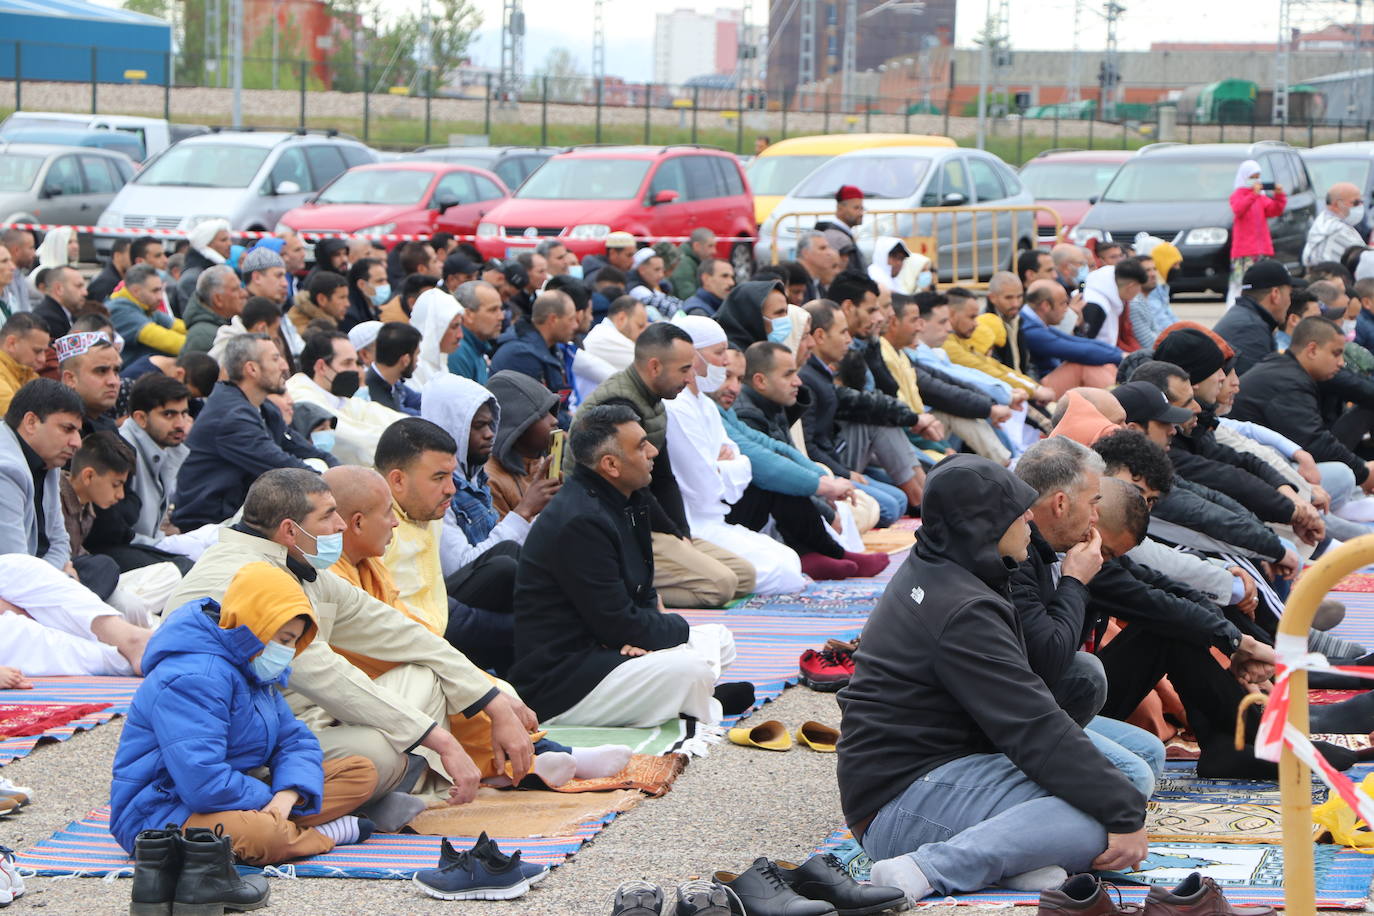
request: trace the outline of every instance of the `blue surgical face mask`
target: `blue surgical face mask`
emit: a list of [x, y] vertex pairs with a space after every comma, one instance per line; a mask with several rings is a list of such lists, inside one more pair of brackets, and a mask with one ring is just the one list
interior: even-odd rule
[[1077, 282], [1082, 283], [1086, 282], [1086, 280], [1090, 272], [1088, 267], [1085, 265], [1078, 269], [1076, 276]]
[[567, 268], [567, 275], [577, 279], [583, 279], [583, 268], [581, 264], [573, 264]]
[[312, 433], [311, 438], [312, 442], [317, 449], [331, 454], [336, 442], [336, 433], [332, 430], [320, 430]]
[[273, 641], [267, 643], [261, 653], [252, 659], [250, 663], [251, 669], [262, 682], [271, 683], [277, 680], [295, 658], [295, 648]]
[[771, 329], [768, 334], [767, 339], [773, 342], [785, 344], [791, 334], [792, 328], [791, 320], [790, 316], [783, 316], [771, 320]]
[[343, 532], [332, 534], [315, 536], [301, 530], [306, 535], [313, 538], [315, 542], [316, 554], [306, 553], [303, 548], [301, 552], [312, 567], [319, 570], [327, 570], [341, 557], [343, 543]]
[[384, 283], [376, 286], [371, 298], [372, 304], [378, 306], [384, 305], [391, 298], [392, 292], [390, 284]]
[[933, 275], [931, 271], [927, 270], [919, 272], [917, 280], [917, 285], [918, 291], [924, 291], [930, 289], [933, 279]]

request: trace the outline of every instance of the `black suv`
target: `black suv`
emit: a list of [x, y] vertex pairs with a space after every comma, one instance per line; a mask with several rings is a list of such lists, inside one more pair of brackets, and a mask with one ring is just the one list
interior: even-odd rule
[[1301, 254], [1309, 228], [1316, 214], [1317, 201], [1306, 166], [1296, 150], [1280, 141], [1262, 141], [1251, 144], [1202, 144], [1158, 143], [1145, 147], [1123, 165], [1069, 237], [1080, 245], [1092, 239], [1130, 243], [1140, 231], [1176, 244], [1184, 259], [1169, 280], [1172, 292], [1226, 291], [1229, 276], [1232, 215], [1229, 203], [1238, 166], [1247, 158], [1260, 162], [1262, 181], [1279, 183], [1288, 195], [1285, 213], [1268, 221], [1276, 255], [1293, 273], [1301, 273]]

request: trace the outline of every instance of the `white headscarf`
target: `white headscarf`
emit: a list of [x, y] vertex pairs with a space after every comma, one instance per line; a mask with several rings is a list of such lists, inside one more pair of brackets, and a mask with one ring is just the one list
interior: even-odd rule
[[69, 226], [59, 226], [47, 232], [37, 250], [37, 266], [30, 272], [30, 276], [36, 274], [39, 270], [71, 264], [68, 253], [68, 246], [75, 231]]
[[1236, 190], [1249, 187], [1254, 181], [1254, 176], [1262, 171], [1260, 164], [1256, 161], [1252, 159], [1247, 159], [1238, 166], [1234, 184]]
[[722, 327], [713, 319], [704, 316], [681, 314], [671, 322], [686, 332], [691, 338], [694, 349], [700, 349], [717, 344], [727, 342], [727, 337]]
[[416, 384], [422, 386], [431, 379], [449, 372], [446, 354], [440, 352], [440, 343], [453, 320], [465, 311], [454, 297], [438, 287], [433, 287], [422, 293], [417, 299], [411, 312], [411, 324], [421, 332], [422, 336], [419, 352], [419, 362], [413, 377]]
[[208, 247], [210, 243], [220, 231], [230, 231], [231, 227], [228, 221], [224, 219], [210, 219], [198, 223], [188, 234], [188, 240], [192, 248], [216, 265], [226, 263], [226, 259], [218, 252]]

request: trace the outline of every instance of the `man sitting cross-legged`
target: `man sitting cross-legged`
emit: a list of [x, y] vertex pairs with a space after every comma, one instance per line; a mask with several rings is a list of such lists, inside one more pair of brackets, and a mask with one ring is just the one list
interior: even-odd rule
[[1103, 754], [1058, 703], [1029, 663], [1016, 611], [1005, 592], [1014, 565], [1025, 561], [1030, 543], [1029, 510], [1039, 497], [1034, 489], [988, 459], [958, 454], [940, 462], [928, 477], [917, 545], [888, 586], [865, 626], [852, 681], [838, 694], [843, 717], [837, 776], [846, 820], [874, 861], [873, 882], [901, 887], [912, 901], [993, 885], [1043, 889], [1065, 879], [1065, 872], [1130, 869], [1146, 857], [1145, 797]]
[[715, 680], [735, 657], [734, 639], [727, 627], [711, 624], [691, 628], [682, 616], [666, 613], [653, 585], [654, 561], [650, 532], [648, 487], [656, 452], [632, 407], [616, 404], [580, 409], [569, 439], [575, 465], [563, 487], [535, 521], [522, 550], [516, 585], [516, 659], [510, 677], [544, 722], [552, 724], [648, 727], [685, 715], [715, 725], [724, 712], [714, 693]]
[[[339, 513], [345, 524], [341, 557], [329, 570], [422, 626], [426, 622], [408, 608], [381, 559], [399, 523], [386, 480], [373, 469], [342, 465], [322, 475], [336, 497]], [[623, 769], [630, 756], [630, 748], [616, 745], [587, 748], [568, 748], [543, 738], [535, 743], [533, 773], [548, 785], [557, 787], [572, 778], [597, 778], [613, 775]], [[510, 773], [496, 771], [491, 738], [491, 719], [483, 712], [472, 717], [450, 716], [450, 727], [478, 766], [485, 784], [510, 784]], [[374, 679], [397, 667], [399, 663], [371, 658], [364, 654], [340, 650], [340, 654]], [[508, 693], [515, 693], [509, 685], [492, 677], [490, 682]]]
[[[491, 718], [491, 746], [499, 770], [509, 760], [518, 779], [533, 765], [529, 730], [537, 724], [524, 703], [493, 686], [490, 678], [440, 637], [327, 570], [339, 557], [344, 526], [329, 486], [313, 471], [288, 468], [266, 472], [248, 490], [241, 523], [221, 530], [219, 542], [205, 552], [166, 605], [168, 611], [204, 596], [220, 602], [235, 573], [247, 563], [264, 560], [290, 572], [301, 584], [320, 625], [317, 637], [296, 659], [285, 695], [293, 710], [319, 738], [327, 761], [357, 754], [371, 759], [379, 774], [374, 799], [398, 789], [413, 789], [412, 753], [420, 755], [432, 773], [429, 788], [446, 791], [452, 804], [473, 800], [482, 773], [446, 725], [452, 715], [472, 717], [483, 711]], [[342, 650], [398, 665], [373, 680], [335, 650]]]

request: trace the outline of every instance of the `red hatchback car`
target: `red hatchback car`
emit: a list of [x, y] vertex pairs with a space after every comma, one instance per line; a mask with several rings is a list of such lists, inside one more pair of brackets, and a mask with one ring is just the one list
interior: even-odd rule
[[343, 232], [378, 235], [447, 232], [457, 235], [473, 235], [488, 212], [510, 196], [506, 185], [494, 174], [483, 169], [434, 161], [398, 161], [357, 166], [337, 177], [311, 201], [284, 214], [281, 224], [302, 232]]
[[[527, 178], [512, 198], [492, 208], [478, 227], [478, 248], [485, 257], [510, 258], [548, 238], [559, 238], [578, 258], [604, 252], [604, 239], [611, 231], [626, 231], [636, 236], [686, 237], [697, 227], [711, 228], [720, 238], [757, 236], [752, 195], [737, 157], [710, 147], [678, 145], [674, 146], [621, 146], [576, 148], [550, 158]], [[752, 262], [752, 242], [719, 242], [716, 255], [731, 260], [742, 277]]]

